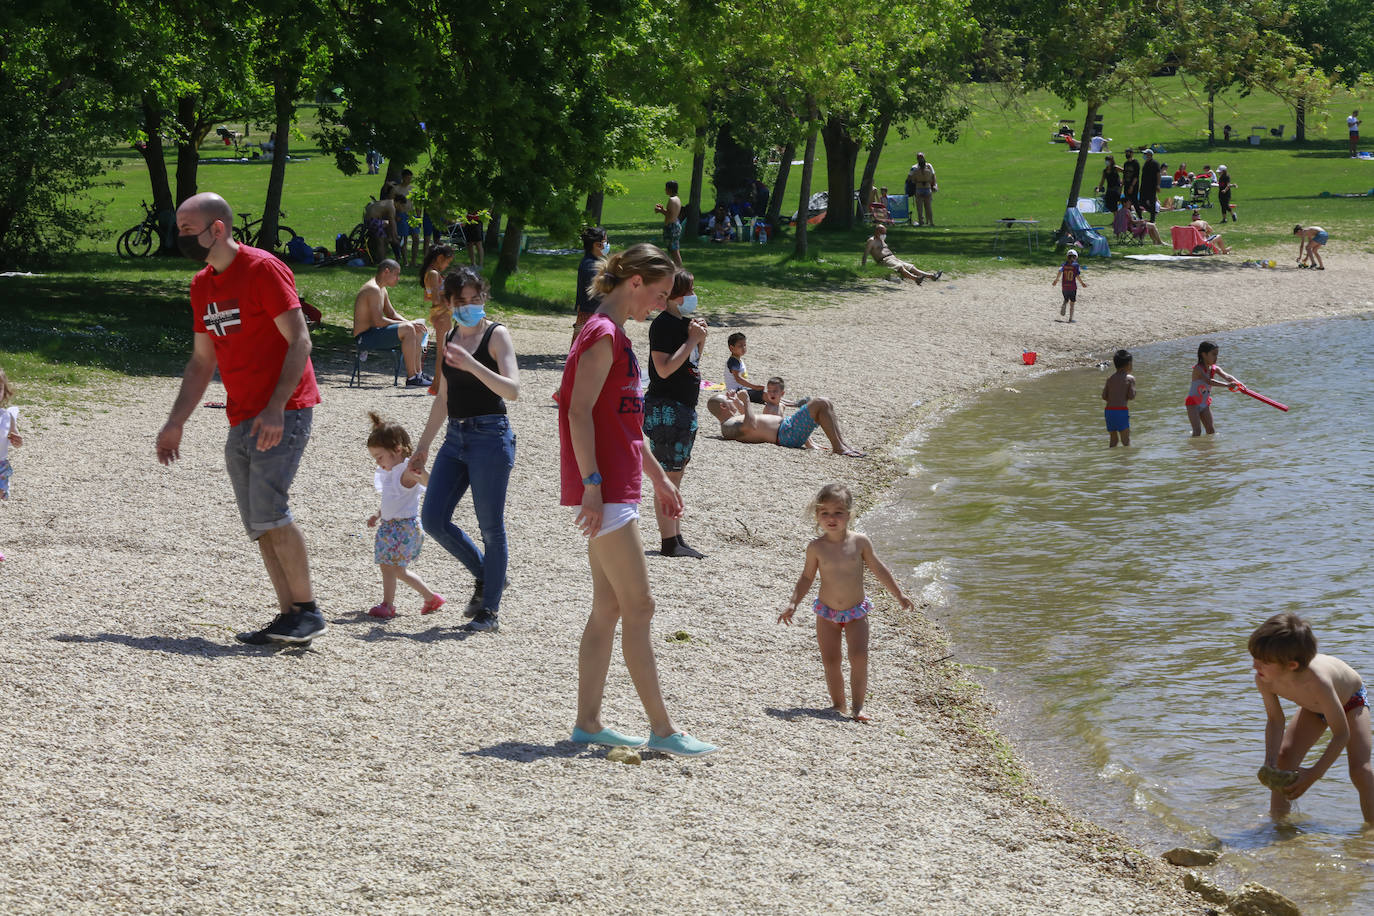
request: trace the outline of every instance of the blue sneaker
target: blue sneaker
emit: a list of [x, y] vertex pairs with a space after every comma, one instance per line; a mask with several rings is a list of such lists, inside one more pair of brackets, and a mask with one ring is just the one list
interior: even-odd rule
[[592, 734], [576, 727], [572, 731], [571, 741], [581, 744], [592, 744], [610, 747], [620, 746], [634, 748], [643, 748], [650, 739], [627, 735], [610, 728], [604, 728]]
[[720, 749], [716, 746], [696, 739], [684, 732], [677, 732], [663, 739], [652, 733], [647, 743], [647, 749], [664, 753], [675, 756], [696, 757], [708, 755]]

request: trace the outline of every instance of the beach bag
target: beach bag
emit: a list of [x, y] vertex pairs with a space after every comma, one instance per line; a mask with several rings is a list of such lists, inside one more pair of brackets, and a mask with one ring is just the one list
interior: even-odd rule
[[343, 255], [351, 253], [348, 235], [341, 233], [336, 235], [334, 250], [336, 255]]
[[300, 263], [307, 264], [313, 263], [315, 258], [314, 248], [301, 236], [294, 236], [287, 244], [286, 249], [291, 259]]

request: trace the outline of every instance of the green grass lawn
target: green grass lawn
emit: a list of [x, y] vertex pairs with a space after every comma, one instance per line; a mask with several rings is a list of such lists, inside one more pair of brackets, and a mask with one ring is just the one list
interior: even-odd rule
[[[144, 163], [132, 150], [112, 151], [113, 167], [93, 192], [105, 205], [102, 235], [37, 278], [0, 278], [6, 332], [0, 339], [1, 363], [30, 393], [98, 378], [103, 374], [176, 374], [190, 351], [186, 293], [192, 265], [171, 259], [121, 260], [114, 255], [114, 238], [143, 217], [139, 201], [151, 199]], [[1225, 162], [1234, 177], [1240, 222], [1226, 227], [1227, 241], [1242, 254], [1291, 244], [1294, 223], [1319, 223], [1332, 232], [1331, 254], [1374, 251], [1374, 197], [1320, 197], [1321, 192], [1364, 193], [1374, 187], [1374, 162], [1347, 159], [1344, 116], [1360, 99], [1338, 93], [1324, 111], [1310, 112], [1308, 142], [1244, 142], [1252, 126], [1293, 128], [1291, 110], [1271, 95], [1219, 98], [1216, 124], [1232, 124], [1242, 139], [1207, 147], [1205, 111], [1170, 78], [1161, 84], [1172, 95], [1159, 113], [1124, 101], [1105, 107], [1104, 128], [1118, 154], [1128, 145], [1163, 144], [1169, 172], [1182, 160], [1193, 170]], [[914, 126], [905, 139], [892, 132], [876, 180], [898, 193], [917, 150], [923, 150], [939, 175], [934, 228], [894, 228], [889, 241], [899, 255], [927, 268], [967, 275], [1004, 266], [1057, 264], [1058, 254], [1046, 245], [1034, 253], [1015, 237], [999, 258], [993, 247], [993, 222], [1003, 216], [1040, 219], [1045, 238], [1059, 224], [1075, 162], [1074, 154], [1048, 140], [1060, 116], [1080, 125], [1084, 113], [1038, 93], [1009, 106], [983, 85], [965, 89], [973, 113], [957, 143], [936, 144]], [[817, 295], [848, 290], [887, 271], [857, 263], [867, 231], [822, 231], [811, 233], [813, 260], [790, 262], [790, 234], [767, 246], [684, 242], [684, 262], [697, 276], [703, 307], [707, 312], [800, 307]], [[343, 176], [314, 145], [315, 110], [304, 105], [292, 153], [310, 160], [288, 165], [282, 208], [288, 224], [314, 244], [332, 247], [335, 235], [358, 223], [363, 205], [381, 189], [379, 176]], [[652, 167], [613, 175], [623, 192], [606, 200], [603, 217], [615, 247], [658, 239], [661, 220], [653, 211], [666, 178], [677, 178], [687, 193], [691, 157], [684, 149], [664, 149]], [[495, 308], [550, 312], [570, 311], [578, 255], [527, 255], [494, 303]], [[323, 352], [348, 350], [352, 296], [371, 271], [341, 267], [296, 269], [301, 294], [325, 312], [327, 327], [315, 337]], [[238, 211], [261, 215], [269, 165], [201, 163], [198, 187], [222, 194]], [[420, 286], [410, 270], [393, 298], [404, 313], [422, 315]], [[551, 239], [535, 226], [530, 232], [532, 247], [574, 247], [569, 239]], [[801, 167], [792, 168], [784, 212], [796, 210]], [[1090, 156], [1083, 186], [1089, 192], [1100, 174], [1102, 156]], [[823, 148], [814, 175], [814, 191], [826, 190]], [[1160, 214], [1161, 235], [1183, 220], [1180, 214]], [[225, 149], [207, 141], [202, 156], [214, 157]]]

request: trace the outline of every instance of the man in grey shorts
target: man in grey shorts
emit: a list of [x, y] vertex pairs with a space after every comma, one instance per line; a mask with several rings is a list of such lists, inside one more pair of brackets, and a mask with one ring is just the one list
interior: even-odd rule
[[192, 354], [170, 415], [155, 442], [159, 462], [167, 466], [178, 458], [183, 428], [199, 403], [218, 367], [227, 395], [227, 415], [231, 427], [225, 449], [226, 464], [244, 528], [257, 545], [279, 602], [280, 613], [263, 629], [237, 635], [245, 644], [307, 644], [327, 628], [314, 600], [304, 539], [288, 507], [289, 490], [310, 435], [313, 407], [321, 401], [310, 358], [311, 343], [290, 269], [271, 253], [233, 242], [231, 207], [215, 193], [200, 193], [186, 200], [177, 210], [178, 247], [185, 256], [207, 265], [191, 281], [190, 294], [195, 335]]

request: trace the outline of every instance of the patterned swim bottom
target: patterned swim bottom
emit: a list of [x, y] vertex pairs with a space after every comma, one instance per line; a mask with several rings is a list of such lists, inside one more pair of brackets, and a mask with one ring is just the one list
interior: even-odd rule
[[846, 623], [863, 618], [872, 610], [871, 602], [865, 597], [857, 606], [844, 610], [835, 610], [822, 603], [818, 597], [812, 606], [816, 616], [837, 624], [843, 627]]
[[423, 542], [423, 536], [418, 519], [414, 518], [382, 520], [378, 525], [374, 549], [374, 561], [378, 564], [406, 567], [419, 556]]

